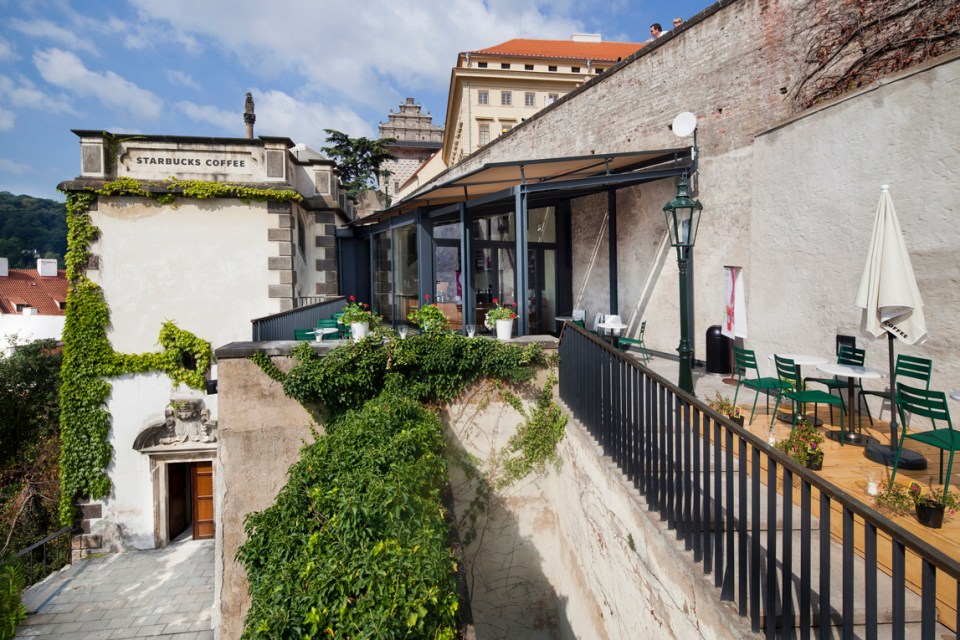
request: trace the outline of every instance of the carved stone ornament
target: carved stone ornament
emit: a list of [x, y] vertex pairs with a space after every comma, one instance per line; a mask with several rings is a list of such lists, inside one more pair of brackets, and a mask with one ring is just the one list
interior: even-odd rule
[[207, 448], [217, 441], [217, 420], [211, 418], [209, 409], [203, 406], [203, 400], [195, 398], [172, 399], [164, 411], [164, 418], [162, 422], [153, 422], [143, 429], [136, 439], [133, 448], [139, 452], [147, 449], [198, 448]]

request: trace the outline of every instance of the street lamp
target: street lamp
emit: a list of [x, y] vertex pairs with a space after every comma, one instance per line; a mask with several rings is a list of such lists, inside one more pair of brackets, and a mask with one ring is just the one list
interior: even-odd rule
[[698, 201], [690, 198], [686, 173], [681, 176], [678, 186], [677, 197], [665, 204], [663, 208], [670, 236], [672, 246], [676, 247], [679, 272], [680, 296], [680, 343], [677, 349], [680, 357], [680, 365], [678, 387], [692, 395], [693, 389], [691, 366], [691, 357], [693, 352], [689, 330], [687, 299], [687, 269], [690, 252], [694, 246], [702, 208], [702, 204]]

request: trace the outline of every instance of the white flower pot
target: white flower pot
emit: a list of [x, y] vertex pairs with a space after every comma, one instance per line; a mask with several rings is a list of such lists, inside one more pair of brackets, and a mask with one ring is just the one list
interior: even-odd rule
[[497, 319], [496, 324], [497, 338], [500, 340], [506, 341], [511, 339], [512, 335], [513, 319]]
[[354, 342], [358, 342], [368, 334], [369, 330], [369, 322], [356, 322], [350, 324], [351, 330], [351, 334]]

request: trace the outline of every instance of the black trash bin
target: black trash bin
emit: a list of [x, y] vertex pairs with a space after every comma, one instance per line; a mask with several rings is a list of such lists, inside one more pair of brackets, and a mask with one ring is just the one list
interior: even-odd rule
[[706, 349], [707, 353], [706, 368], [707, 372], [711, 373], [730, 374], [731, 370], [730, 354], [731, 350], [731, 339], [721, 334], [721, 325], [714, 325], [709, 327], [706, 333]]

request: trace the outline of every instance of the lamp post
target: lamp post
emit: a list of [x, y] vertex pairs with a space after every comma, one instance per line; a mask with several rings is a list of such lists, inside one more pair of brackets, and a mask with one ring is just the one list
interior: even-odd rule
[[687, 271], [690, 252], [694, 247], [702, 206], [699, 200], [690, 199], [687, 176], [683, 173], [679, 181], [676, 198], [666, 203], [663, 208], [672, 246], [676, 247], [679, 273], [680, 297], [680, 343], [678, 347], [680, 362], [678, 387], [692, 395], [693, 387], [691, 364], [692, 349], [688, 317], [687, 294]]

